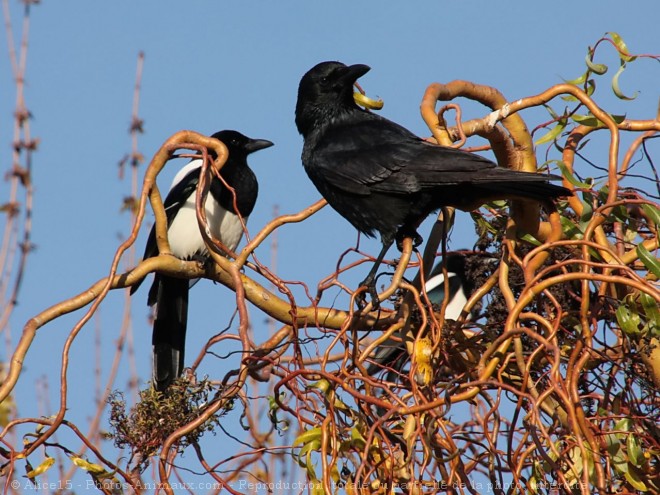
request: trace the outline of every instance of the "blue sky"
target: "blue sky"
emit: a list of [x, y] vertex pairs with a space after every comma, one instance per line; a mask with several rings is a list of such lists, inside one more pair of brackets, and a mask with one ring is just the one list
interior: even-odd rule
[[[320, 198], [299, 163], [302, 141], [292, 120], [298, 83], [303, 73], [318, 62], [330, 59], [371, 65], [372, 71], [360, 80], [367, 93], [385, 100], [381, 114], [424, 136], [429, 134], [418, 114], [420, 98], [428, 83], [464, 79], [497, 87], [510, 99], [532, 95], [583, 72], [586, 49], [608, 31], [620, 32], [633, 53], [658, 53], [660, 47], [657, 32], [660, 4], [653, 0], [624, 3], [607, 0], [587, 2], [381, 2], [206, 1], [184, 2], [158, 0], [99, 2], [72, 0], [64, 2], [45, 1], [32, 8], [27, 71], [26, 103], [33, 115], [32, 134], [41, 141], [34, 160], [35, 195], [33, 241], [38, 248], [29, 259], [23, 290], [10, 326], [14, 345], [26, 320], [48, 306], [80, 292], [107, 273], [120, 238], [129, 232], [128, 215], [120, 213], [122, 198], [131, 190], [128, 180], [119, 181], [117, 162], [130, 150], [129, 127], [137, 53], [146, 52], [139, 114], [147, 130], [139, 139], [139, 150], [149, 159], [165, 139], [178, 130], [191, 129], [208, 134], [231, 127], [250, 136], [269, 139], [276, 145], [253, 156], [251, 162], [260, 182], [260, 196], [249, 226], [254, 234], [271, 218], [274, 205], [283, 213], [295, 213]], [[328, 207], [304, 224], [287, 226], [279, 232], [278, 275], [287, 280], [302, 280], [314, 291], [319, 280], [333, 271], [338, 255], [356, 243], [355, 230]], [[89, 324], [74, 344], [71, 377], [78, 382], [71, 397], [88, 402], [91, 409], [71, 412], [81, 422], [93, 407], [94, 325], [101, 325], [103, 373], [107, 373], [121, 321], [123, 294], [116, 292], [101, 308], [99, 321]], [[17, 395], [22, 416], [38, 415], [33, 385], [36, 377], [47, 376], [56, 391], [61, 347], [79, 314], [57, 320], [41, 329], [30, 353]], [[203, 341], [227, 325], [233, 308], [233, 293], [205, 281], [192, 290], [188, 358], [192, 360]], [[658, 100], [659, 64], [645, 59], [620, 78], [625, 92], [641, 91], [638, 101], [625, 105], [611, 96], [604, 80], [599, 88], [607, 109], [615, 113], [628, 109], [632, 118], [653, 118]], [[0, 44], [0, 158], [4, 171], [10, 158], [14, 90], [4, 35]], [[133, 320], [139, 377], [145, 381], [150, 377], [150, 330], [146, 318], [146, 288], [134, 296]], [[470, 217], [463, 214], [453, 235], [451, 248], [472, 246]], [[257, 340], [266, 333], [263, 315], [251, 312]], [[531, 127], [548, 119], [547, 114], [529, 112], [522, 115]], [[15, 33], [20, 33], [20, 4], [10, 0]], [[603, 46], [601, 58], [615, 70], [618, 60], [612, 50]], [[182, 161], [169, 164], [160, 182], [165, 188]], [[483, 116], [487, 111], [467, 104], [465, 119]], [[352, 272], [346, 282], [355, 285], [367, 269]], [[379, 242], [362, 243], [363, 249], [377, 255]], [[257, 253], [266, 264], [270, 255], [267, 245]], [[223, 374], [211, 365], [203, 371], [217, 377]], [[0, 360], [7, 360], [8, 349], [1, 349]], [[118, 382], [121, 386], [128, 377], [127, 369]], [[141, 254], [145, 234], [137, 249]]]

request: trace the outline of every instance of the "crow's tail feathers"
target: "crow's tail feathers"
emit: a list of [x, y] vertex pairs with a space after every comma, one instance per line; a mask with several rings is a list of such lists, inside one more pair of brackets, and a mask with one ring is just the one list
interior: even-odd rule
[[153, 356], [153, 385], [156, 390], [163, 391], [182, 373], [184, 364], [184, 356], [187, 321], [189, 285], [189, 280], [157, 275], [158, 279], [154, 282], [154, 286], [158, 287], [156, 299], [156, 314], [152, 334]]
[[522, 181], [514, 180], [512, 181], [506, 181], [487, 183], [480, 183], [479, 187], [486, 191], [494, 197], [513, 199], [519, 198], [536, 200], [544, 204], [558, 198], [571, 196], [573, 193], [567, 188], [544, 181]]

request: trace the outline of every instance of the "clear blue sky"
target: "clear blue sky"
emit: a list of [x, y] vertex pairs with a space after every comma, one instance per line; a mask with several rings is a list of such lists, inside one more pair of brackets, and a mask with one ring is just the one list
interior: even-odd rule
[[[119, 239], [128, 233], [128, 215], [119, 213], [122, 200], [131, 187], [118, 179], [118, 160], [130, 150], [129, 128], [137, 53], [146, 52], [139, 116], [145, 120], [145, 134], [140, 137], [139, 150], [149, 159], [165, 139], [178, 130], [190, 129], [209, 134], [224, 128], [235, 128], [250, 136], [273, 140], [275, 147], [256, 154], [251, 161], [261, 186], [257, 208], [250, 220], [250, 231], [256, 233], [271, 217], [274, 204], [284, 213], [296, 212], [320, 198], [299, 163], [302, 140], [295, 128], [293, 116], [298, 82], [303, 73], [316, 63], [330, 59], [371, 65], [372, 71], [360, 80], [369, 95], [385, 99], [381, 114], [423, 135], [429, 135], [417, 111], [423, 91], [430, 82], [463, 79], [495, 86], [511, 99], [532, 95], [583, 72], [586, 49], [608, 31], [620, 32], [633, 53], [659, 53], [658, 24], [660, 5], [656, 0], [625, 3], [606, 0], [586, 2], [443, 2], [439, 1], [279, 2], [215, 1], [177, 2], [169, 0], [94, 2], [78, 0], [59, 2], [46, 0], [32, 8], [28, 59], [26, 103], [33, 115], [32, 132], [41, 142], [34, 159], [35, 196], [33, 241], [38, 247], [29, 260], [23, 290], [11, 326], [14, 344], [26, 320], [46, 307], [79, 292], [107, 273]], [[317, 281], [333, 271], [338, 255], [356, 243], [355, 230], [328, 207], [307, 222], [280, 230], [278, 273], [283, 279], [305, 281], [314, 293]], [[41, 330], [28, 357], [18, 396], [21, 416], [38, 415], [33, 384], [37, 377], [48, 375], [52, 391], [56, 390], [62, 345], [78, 315], [53, 322]], [[226, 326], [233, 307], [233, 293], [205, 281], [192, 290], [189, 331], [189, 361], [207, 338]], [[646, 60], [637, 64], [620, 79], [625, 92], [641, 91], [638, 101], [628, 106], [631, 118], [653, 118], [660, 88], [659, 64]], [[89, 409], [71, 413], [81, 423], [93, 406], [93, 323], [87, 326], [74, 345], [70, 377], [76, 383], [71, 398], [89, 403]], [[10, 152], [14, 90], [4, 34], [0, 46], [0, 163], [6, 171]], [[133, 318], [139, 377], [145, 381], [150, 377], [150, 331], [143, 287], [134, 299]], [[121, 321], [122, 293], [111, 294], [99, 313], [104, 351], [103, 372], [107, 373]], [[472, 246], [470, 217], [462, 215], [451, 248]], [[251, 311], [257, 340], [267, 331], [262, 313]], [[17, 0], [10, 0], [15, 33], [20, 34], [21, 8]], [[608, 47], [600, 52], [613, 73], [618, 60]], [[625, 106], [609, 95], [603, 101], [615, 114]], [[207, 360], [206, 373], [223, 376], [217, 360]], [[169, 165], [161, 182], [165, 188], [181, 161]], [[548, 115], [528, 113], [530, 126], [546, 120]], [[482, 116], [487, 111], [468, 106], [466, 118]], [[360, 269], [345, 280], [355, 285], [366, 273]], [[258, 252], [262, 262], [269, 262], [268, 246]], [[362, 245], [376, 255], [378, 241]], [[9, 352], [3, 347], [0, 360], [6, 360]]]

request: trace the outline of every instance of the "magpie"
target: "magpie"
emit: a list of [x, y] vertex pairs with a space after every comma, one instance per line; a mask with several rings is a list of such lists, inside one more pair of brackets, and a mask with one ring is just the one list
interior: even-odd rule
[[429, 143], [398, 124], [361, 108], [354, 102], [352, 89], [357, 79], [369, 71], [370, 66], [358, 64], [349, 66], [334, 60], [320, 63], [308, 71], [300, 81], [295, 112], [296, 127], [303, 138], [302, 163], [310, 179], [328, 203], [360, 232], [370, 237], [380, 234], [382, 248], [368, 276], [361, 284], [369, 289], [376, 306], [378, 302], [374, 284], [376, 272], [386, 253], [396, 239], [398, 244], [406, 237], [413, 237], [418, 245], [421, 240], [417, 230], [422, 221], [433, 212], [449, 205], [468, 212], [489, 201], [497, 199], [526, 198], [546, 204], [555, 198], [571, 195], [569, 189], [548, 183], [557, 176], [515, 171], [500, 167], [484, 157], [457, 149]]
[[[458, 320], [468, 299], [475, 289], [473, 281], [466, 276], [465, 265], [465, 255], [457, 252], [446, 255], [446, 266], [449, 288], [449, 299], [444, 316], [446, 320]], [[374, 358], [367, 368], [368, 375], [373, 375], [386, 366], [396, 371], [400, 371], [408, 359], [408, 355], [405, 344], [399, 341], [390, 340], [385, 342], [375, 350]], [[429, 300], [434, 307], [441, 308], [445, 299], [445, 288], [444, 277], [441, 261], [433, 269], [425, 286], [425, 291]], [[468, 314], [467, 318], [469, 319], [474, 314]]]
[[[262, 139], [252, 139], [234, 130], [224, 130], [211, 135], [225, 144], [228, 150], [228, 158], [219, 173], [232, 191], [227, 188], [219, 178], [213, 176], [205, 205], [207, 219], [212, 234], [233, 252], [243, 236], [243, 228], [239, 216], [246, 222], [254, 207], [258, 193], [258, 180], [246, 161], [248, 155], [256, 151], [273, 146], [273, 142]], [[183, 369], [188, 304], [189, 280], [166, 276], [156, 273], [147, 300], [149, 306], [155, 306], [155, 317], [152, 336], [153, 356], [153, 385], [156, 390], [163, 391], [180, 375]], [[196, 216], [195, 200], [202, 160], [197, 158], [188, 163], [176, 174], [164, 203], [168, 228], [168, 240], [172, 254], [181, 259], [187, 260], [208, 257], [208, 251], [201, 235]], [[143, 259], [159, 255], [154, 224], [148, 238]], [[137, 290], [142, 281], [138, 281], [131, 289], [131, 295]], [[209, 149], [210, 156], [214, 159], [218, 156]]]

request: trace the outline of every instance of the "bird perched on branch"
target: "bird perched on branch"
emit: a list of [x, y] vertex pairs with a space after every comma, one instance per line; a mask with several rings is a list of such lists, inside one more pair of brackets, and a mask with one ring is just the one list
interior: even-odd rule
[[[247, 162], [248, 154], [272, 146], [272, 142], [261, 139], [251, 139], [236, 131], [225, 130], [211, 135], [225, 144], [228, 150], [228, 158], [219, 173], [233, 192], [225, 186], [221, 180], [213, 175], [205, 205], [206, 217], [212, 234], [233, 252], [244, 234], [241, 218], [246, 222], [254, 207], [258, 193], [258, 182]], [[185, 339], [187, 323], [188, 296], [190, 281], [156, 273], [148, 297], [148, 306], [155, 305], [155, 317], [152, 336], [153, 354], [153, 385], [156, 390], [163, 391], [181, 374], [184, 366]], [[179, 258], [187, 260], [208, 255], [207, 248], [201, 235], [196, 215], [195, 201], [202, 160], [197, 158], [182, 168], [176, 175], [164, 203], [167, 218], [169, 246], [172, 254]], [[159, 255], [154, 226], [150, 231], [143, 259]], [[132, 295], [139, 287], [141, 280], [130, 289]], [[208, 150], [213, 159], [218, 158], [213, 151]]]
[[320, 63], [307, 72], [300, 81], [295, 117], [297, 127], [304, 139], [302, 162], [307, 174], [328, 203], [360, 232], [371, 237], [379, 232], [383, 247], [371, 271], [361, 285], [367, 286], [374, 302], [378, 303], [374, 283], [377, 269], [394, 240], [400, 242], [406, 237], [412, 237], [419, 243], [418, 226], [429, 214], [445, 206], [451, 206], [468, 211], [494, 199], [527, 198], [546, 204], [557, 197], [571, 195], [570, 190], [548, 183], [554, 176], [515, 171], [499, 167], [488, 159], [460, 150], [429, 143], [396, 123], [360, 108], [353, 100], [353, 84], [371, 68], [360, 64], [348, 66], [339, 62], [330, 61]]
[[[445, 294], [445, 282], [442, 262], [438, 263], [431, 272], [429, 279], [425, 284], [425, 291], [430, 302], [433, 306], [442, 307], [446, 297], [448, 300], [444, 315], [445, 320], [458, 320], [468, 299], [474, 290], [474, 283], [466, 276], [465, 265], [465, 255], [458, 252], [446, 255], [446, 267], [449, 289], [448, 298]], [[371, 375], [386, 367], [399, 373], [409, 358], [405, 343], [392, 340], [384, 343], [376, 349], [372, 362], [367, 368], [367, 372]], [[467, 319], [474, 315], [468, 313]]]

